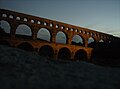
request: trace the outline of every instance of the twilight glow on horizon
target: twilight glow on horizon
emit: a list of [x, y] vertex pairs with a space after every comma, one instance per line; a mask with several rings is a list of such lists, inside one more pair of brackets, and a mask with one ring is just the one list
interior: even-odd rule
[[91, 29], [97, 31], [107, 33], [115, 36], [120, 37], [120, 0], [0, 0], [0, 8], [2, 9], [6, 9], [15, 11], [32, 15], [58, 21], [74, 25]]

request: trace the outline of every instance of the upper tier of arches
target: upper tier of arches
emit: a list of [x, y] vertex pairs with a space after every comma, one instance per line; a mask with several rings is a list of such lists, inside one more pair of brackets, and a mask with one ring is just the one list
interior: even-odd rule
[[[38, 38], [51, 42], [53, 42], [67, 44], [75, 44], [83, 46], [85, 46], [93, 42], [95, 43], [99, 42], [103, 42], [107, 41], [109, 42], [115, 39], [114, 38], [114, 37], [110, 35], [95, 31], [89, 29], [76, 26], [51, 20], [43, 18], [33, 16], [24, 14], [11, 11], [1, 9], [0, 18], [0, 23], [2, 23], [6, 21], [9, 27], [9, 29], [5, 30], [6, 33], [10, 33], [16, 35], [25, 35], [33, 37], [34, 35], [34, 39], [40, 39]], [[1, 24], [0, 27], [3, 29], [7, 29]], [[21, 30], [21, 26], [25, 27]], [[64, 42], [61, 42], [62, 41]]]

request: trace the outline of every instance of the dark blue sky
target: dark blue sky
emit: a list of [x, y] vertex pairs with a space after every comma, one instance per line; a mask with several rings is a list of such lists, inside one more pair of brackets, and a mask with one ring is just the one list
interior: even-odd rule
[[60, 21], [62, 22], [71, 24], [83, 27], [90, 28], [90, 29], [102, 32], [109, 33], [113, 35], [119, 36], [120, 38], [120, 0], [0, 0], [0, 8], [2, 8], [12, 10], [29, 14], [41, 17], [43, 17], [54, 20]]

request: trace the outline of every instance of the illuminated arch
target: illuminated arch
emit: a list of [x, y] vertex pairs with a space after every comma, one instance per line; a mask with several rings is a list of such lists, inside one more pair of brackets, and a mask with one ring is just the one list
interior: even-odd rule
[[102, 39], [100, 39], [99, 42], [104, 42], [104, 40]]
[[72, 43], [70, 44], [77, 45], [83, 45], [83, 41], [82, 37], [78, 35], [74, 35], [72, 39]]
[[34, 48], [33, 47], [30, 43], [24, 42], [20, 44], [16, 47], [26, 51], [34, 51]]
[[67, 36], [64, 32], [60, 31], [56, 34], [56, 43], [60, 43], [67, 44]]
[[54, 55], [54, 51], [52, 47], [48, 45], [46, 45], [42, 46], [39, 50], [39, 55], [47, 57], [53, 57]]
[[77, 51], [76, 52], [74, 58], [77, 60], [87, 60], [88, 59], [87, 56], [87, 52], [85, 50], [81, 49]]
[[60, 59], [67, 60], [71, 58], [71, 53], [69, 49], [65, 47], [63, 48], [61, 48], [58, 53], [58, 59]]
[[95, 39], [92, 37], [91, 36], [88, 40], [88, 47], [93, 47], [91, 48], [95, 47], [96, 43]]
[[45, 28], [41, 28], [38, 32], [37, 34], [37, 38], [40, 39], [45, 40], [50, 42], [51, 40], [51, 34], [49, 30]]
[[88, 40], [88, 44], [95, 42], [94, 38], [90, 37]]
[[3, 29], [5, 33], [10, 33], [11, 26], [10, 25], [7, 21], [3, 20], [1, 20], [0, 23], [0, 28], [2, 28]]
[[16, 35], [21, 35], [32, 36], [32, 32], [30, 27], [24, 24], [22, 24], [18, 26], [16, 30]]

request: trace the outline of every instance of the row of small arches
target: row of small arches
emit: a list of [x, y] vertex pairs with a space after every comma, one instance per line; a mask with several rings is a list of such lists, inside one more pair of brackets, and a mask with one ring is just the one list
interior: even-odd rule
[[[63, 29], [68, 30], [73, 32], [74, 31], [82, 34], [86, 34], [92, 36], [97, 36], [103, 38], [109, 38], [109, 37], [98, 34], [86, 31], [76, 29], [63, 26], [64, 25], [60, 26], [59, 24], [56, 24], [55, 27], [56, 28], [62, 29], [63, 31]], [[32, 20], [29, 21], [32, 23], [41, 24], [41, 25], [53, 27], [55, 25], [53, 23], [49, 23], [41, 21], [36, 21], [32, 19]], [[7, 16], [7, 14], [2, 14], [2, 17], [8, 18], [7, 17], [11, 19], [15, 19], [14, 18], [14, 16], [12, 15]], [[21, 17], [19, 16], [15, 18], [17, 20], [21, 20]], [[23, 18], [23, 21], [28, 22], [28, 19], [27, 18]]]

